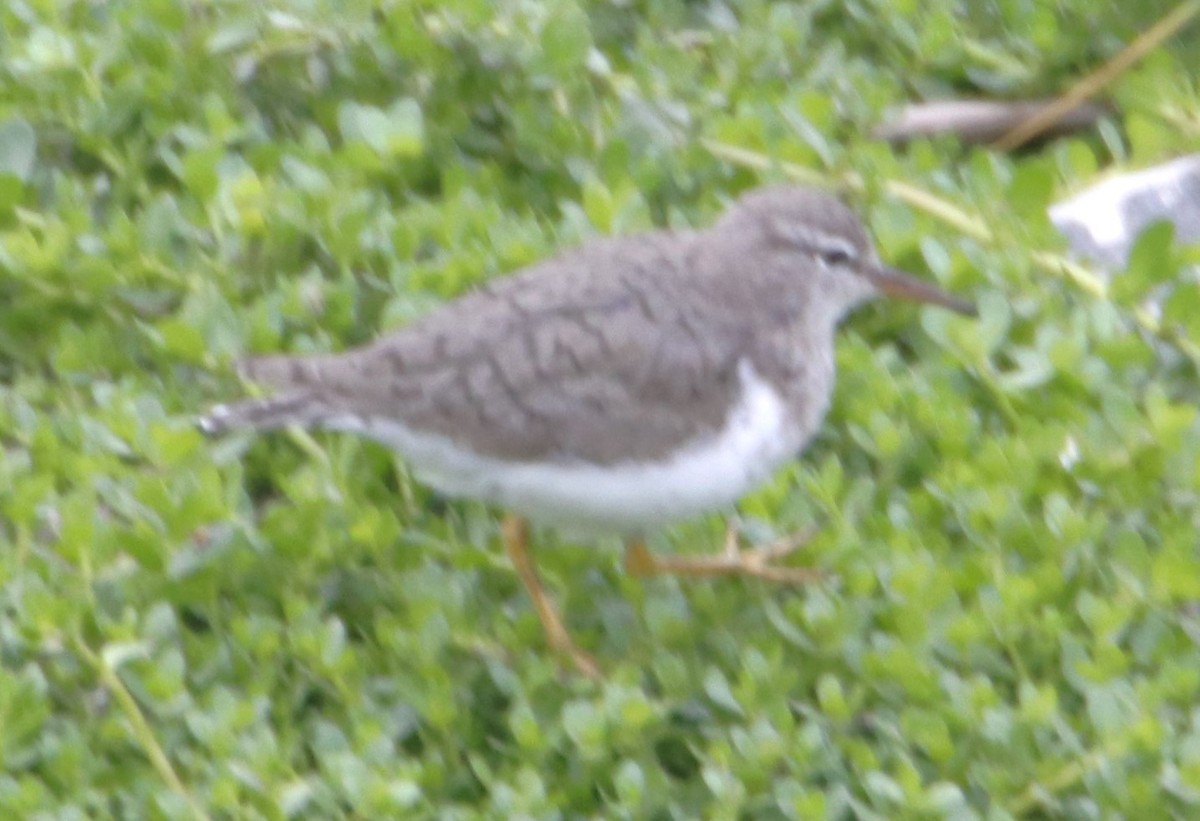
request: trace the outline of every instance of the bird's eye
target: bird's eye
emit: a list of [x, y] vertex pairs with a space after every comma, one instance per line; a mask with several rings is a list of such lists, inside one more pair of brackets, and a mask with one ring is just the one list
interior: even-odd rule
[[851, 262], [855, 259], [856, 254], [853, 248], [847, 244], [837, 243], [833, 243], [826, 246], [819, 248], [817, 252], [822, 262], [829, 266], [835, 266], [844, 265]]

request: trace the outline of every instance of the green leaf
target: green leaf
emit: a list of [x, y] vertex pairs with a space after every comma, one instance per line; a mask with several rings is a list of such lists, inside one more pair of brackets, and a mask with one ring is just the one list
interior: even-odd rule
[[418, 157], [424, 150], [424, 123], [421, 108], [415, 99], [403, 98], [396, 101], [386, 110], [372, 106], [348, 102], [341, 105], [338, 111], [338, 125], [343, 139], [347, 141], [361, 141], [383, 158]]
[[704, 692], [713, 703], [727, 711], [737, 715], [744, 715], [744, 709], [732, 692], [728, 680], [718, 668], [711, 666], [705, 674], [703, 682]]
[[136, 641], [125, 641], [106, 644], [102, 649], [101, 656], [106, 666], [110, 669], [115, 670], [130, 661], [149, 658], [151, 654], [151, 648], [146, 642]]
[[32, 126], [25, 119], [15, 118], [0, 122], [0, 175], [10, 175], [23, 183], [28, 182], [35, 166], [37, 147], [37, 136]]
[[1125, 304], [1135, 303], [1145, 297], [1152, 288], [1172, 278], [1175, 272], [1175, 266], [1172, 256], [1174, 224], [1166, 219], [1154, 222], [1140, 232], [1131, 249], [1126, 269], [1115, 275], [1112, 284], [1113, 298]]
[[556, 76], [569, 74], [585, 64], [592, 42], [588, 16], [573, 1], [552, 4], [553, 11], [547, 19], [541, 33], [541, 48], [544, 61], [542, 69]]
[[1192, 342], [1200, 343], [1200, 283], [1193, 277], [1187, 277], [1176, 283], [1170, 294], [1162, 304], [1164, 325], [1180, 329]]
[[21, 203], [25, 194], [25, 187], [16, 175], [5, 173], [0, 173], [0, 210], [7, 210]]

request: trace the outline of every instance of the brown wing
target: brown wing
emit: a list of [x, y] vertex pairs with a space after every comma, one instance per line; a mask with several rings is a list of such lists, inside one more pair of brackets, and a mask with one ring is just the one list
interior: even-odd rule
[[332, 411], [393, 417], [416, 429], [439, 433], [488, 454], [507, 459], [551, 459], [609, 463], [658, 456], [722, 423], [737, 386], [737, 362], [752, 343], [752, 330], [727, 320], [702, 291], [674, 287], [690, 277], [687, 238], [662, 233], [597, 243], [539, 265], [462, 298], [367, 347], [340, 355], [302, 359], [275, 356], [245, 362], [246, 376], [282, 390], [281, 400], [301, 393]]

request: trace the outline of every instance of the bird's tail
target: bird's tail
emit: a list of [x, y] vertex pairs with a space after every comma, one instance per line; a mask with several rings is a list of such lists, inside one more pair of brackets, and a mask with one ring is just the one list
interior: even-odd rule
[[238, 363], [238, 372], [246, 380], [277, 391], [277, 395], [262, 399], [253, 399], [215, 406], [198, 420], [198, 425], [205, 434], [216, 435], [235, 429], [272, 429], [294, 424], [309, 427], [318, 427], [334, 413], [324, 397], [328, 392], [324, 376], [324, 366], [328, 356], [299, 357], [278, 355], [248, 358]]
[[263, 430], [283, 427], [294, 424], [306, 427], [318, 427], [330, 417], [332, 411], [320, 398], [307, 391], [299, 391], [263, 399], [254, 399], [213, 406], [208, 412], [197, 420], [200, 430], [207, 435], [219, 435], [235, 429], [248, 429]]

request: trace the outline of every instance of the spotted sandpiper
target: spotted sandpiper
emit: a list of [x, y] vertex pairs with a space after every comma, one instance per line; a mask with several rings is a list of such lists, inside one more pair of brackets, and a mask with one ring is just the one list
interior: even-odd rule
[[501, 528], [507, 551], [534, 603], [550, 643], [586, 674], [596, 675], [594, 660], [574, 645], [539, 580], [528, 550], [526, 518], [572, 529], [619, 534], [626, 539], [626, 567], [640, 574], [747, 575], [787, 582], [807, 580], [812, 572], [776, 563], [788, 549], [739, 550], [733, 542], [713, 557], [655, 556], [640, 539], [647, 530], [730, 505], [800, 453], [823, 421], [834, 383], [833, 331], [854, 306], [881, 294], [930, 303], [972, 316], [973, 306], [920, 279], [880, 263], [860, 219], [836, 197], [810, 187], [782, 186], [758, 189], [741, 197], [706, 231], [664, 231], [593, 241], [481, 288], [366, 346], [335, 355], [254, 357], [240, 362], [242, 376], [273, 391], [271, 397], [215, 406], [199, 423], [211, 435], [235, 428], [268, 429], [291, 425], [359, 433], [400, 452], [420, 479], [446, 495], [479, 499], [510, 511]]

